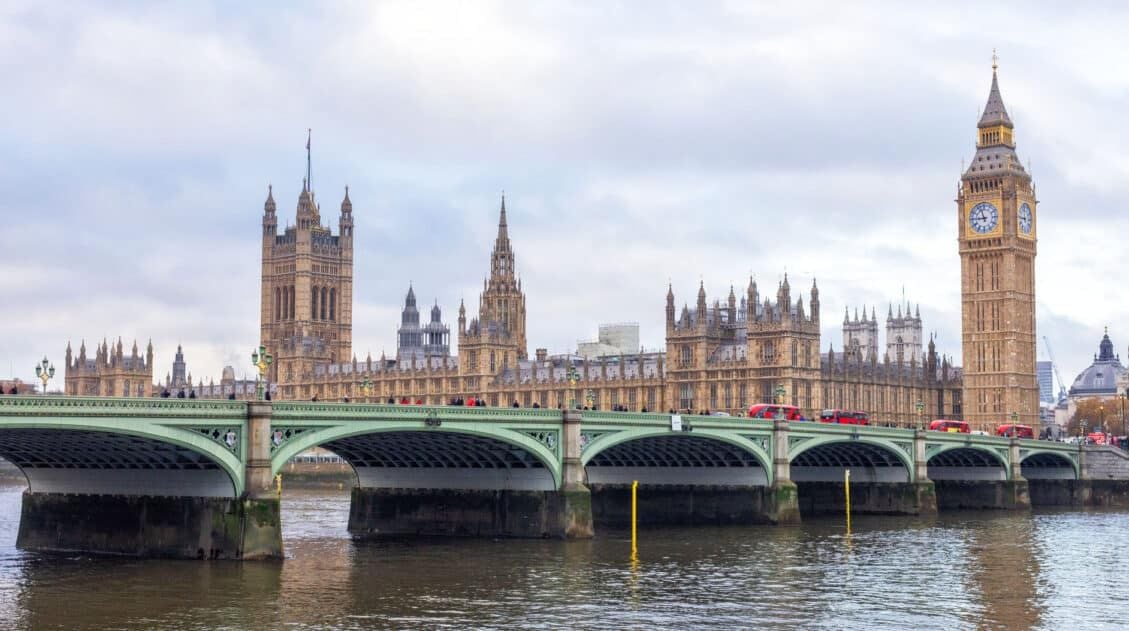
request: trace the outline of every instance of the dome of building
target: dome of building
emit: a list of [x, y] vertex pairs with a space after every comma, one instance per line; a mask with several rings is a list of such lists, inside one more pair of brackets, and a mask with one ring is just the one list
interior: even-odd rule
[[234, 370], [232, 366], [224, 366], [222, 373], [221, 383], [229, 383], [235, 381], [235, 377]]
[[1117, 392], [1117, 382], [1127, 369], [1121, 364], [1119, 356], [1115, 355], [1112, 343], [1106, 331], [1099, 345], [1099, 352], [1095, 355], [1093, 363], [1076, 377], [1069, 391], [1069, 396], [1074, 397], [1114, 396]]

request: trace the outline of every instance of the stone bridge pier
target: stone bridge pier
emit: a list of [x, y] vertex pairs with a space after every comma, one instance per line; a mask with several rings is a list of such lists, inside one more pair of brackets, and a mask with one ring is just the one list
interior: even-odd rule
[[114, 411], [93, 409], [105, 417], [71, 417], [73, 402], [55, 398], [17, 402], [33, 408], [24, 419], [6, 419], [0, 426], [0, 455], [20, 468], [29, 483], [23, 496], [17, 546], [22, 549], [146, 557], [198, 559], [282, 559], [279, 498], [270, 483], [269, 440], [270, 404], [217, 404], [206, 411], [215, 417], [203, 422], [200, 415], [184, 417], [177, 405], [137, 400], [137, 407], [122, 406]]
[[904, 515], [929, 515], [938, 512], [934, 482], [929, 479], [925, 457], [926, 433], [919, 430], [914, 432], [910, 441], [899, 436], [896, 441], [867, 443], [860, 440], [857, 430], [833, 428], [837, 432], [846, 434], [819, 441], [813, 446], [800, 443], [798, 453], [794, 450], [791, 457], [791, 472], [798, 489], [799, 509], [803, 515], [840, 515], [846, 512], [847, 493], [846, 472], [850, 471], [850, 497], [852, 514]]
[[[465, 410], [446, 408], [443, 413], [406, 428], [337, 438], [321, 444], [346, 459], [358, 473], [358, 484], [352, 492], [348, 531], [357, 538], [372, 538], [433, 535], [572, 539], [593, 537], [592, 502], [580, 458], [581, 411], [547, 412], [556, 417], [553, 427], [531, 432], [541, 443], [535, 448], [522, 448], [498, 438], [506, 429], [486, 435], [449, 417]], [[538, 458], [544, 447], [555, 451], [559, 460]], [[497, 413], [503, 417], [519, 413], [501, 408]]]

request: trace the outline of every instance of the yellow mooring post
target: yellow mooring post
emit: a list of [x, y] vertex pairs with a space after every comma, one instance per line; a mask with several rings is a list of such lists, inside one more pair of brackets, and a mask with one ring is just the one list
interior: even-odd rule
[[632, 485], [631, 502], [631, 553], [633, 560], [637, 554], [637, 535], [636, 531], [637, 515], [637, 495], [638, 481], [634, 480]]
[[850, 469], [845, 469], [845, 492], [846, 514], [846, 527], [848, 532], [850, 531], [851, 517], [850, 487]]

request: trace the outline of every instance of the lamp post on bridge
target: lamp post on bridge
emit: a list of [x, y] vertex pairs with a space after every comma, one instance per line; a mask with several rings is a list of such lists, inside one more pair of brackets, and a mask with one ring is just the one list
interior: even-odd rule
[[918, 431], [923, 429], [922, 420], [922, 416], [925, 409], [925, 405], [923, 401], [919, 399], [915, 404], [915, 408], [917, 415], [917, 427]]
[[782, 383], [777, 385], [774, 391], [774, 399], [777, 406], [776, 419], [781, 420], [785, 419], [785, 415], [782, 408], [784, 397], [786, 394], [786, 389]]
[[586, 389], [585, 399], [586, 403], [589, 410], [595, 410], [595, 399], [596, 399], [594, 391], [591, 389]]
[[1019, 418], [1018, 412], [1013, 411], [1010, 416], [1012, 423], [1011, 434], [1013, 438], [1018, 438], [1018, 432], [1017, 425]]
[[365, 397], [366, 403], [372, 394], [374, 389], [374, 384], [371, 379], [367, 378], [358, 383], [358, 387], [361, 393]]
[[251, 363], [258, 369], [257, 390], [257, 396], [258, 400], [264, 400], [264, 383], [270, 367], [273, 361], [273, 355], [267, 352], [265, 345], [261, 345], [258, 349], [253, 351], [251, 355]]
[[579, 379], [579, 375], [571, 361], [570, 362], [566, 372], [566, 377], [569, 384], [569, 409], [576, 409], [575, 386]]
[[49, 364], [48, 360], [45, 356], [40, 364], [35, 365], [35, 374], [43, 382], [43, 393], [47, 394], [47, 384], [49, 380], [54, 377], [55, 371], [53, 364]]
[[1121, 409], [1120, 413], [1121, 417], [1122, 432], [1122, 436], [1126, 436], [1126, 427], [1125, 406], [1125, 402], [1126, 398], [1129, 398], [1129, 388], [1127, 388], [1125, 392], [1121, 393], [1120, 400]]

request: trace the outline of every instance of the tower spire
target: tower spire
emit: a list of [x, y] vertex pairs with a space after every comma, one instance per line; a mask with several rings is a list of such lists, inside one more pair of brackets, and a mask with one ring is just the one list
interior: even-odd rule
[[308, 128], [308, 134], [306, 146], [307, 154], [307, 163], [306, 190], [312, 190], [312, 169], [311, 150], [312, 128]]
[[499, 239], [508, 233], [506, 214], [504, 189], [501, 195], [500, 217], [499, 222]]
[[982, 116], [977, 127], [983, 128], [1001, 125], [1011, 129], [1013, 125], [1004, 105], [998, 84], [998, 57], [993, 49], [992, 82], [988, 99]]

